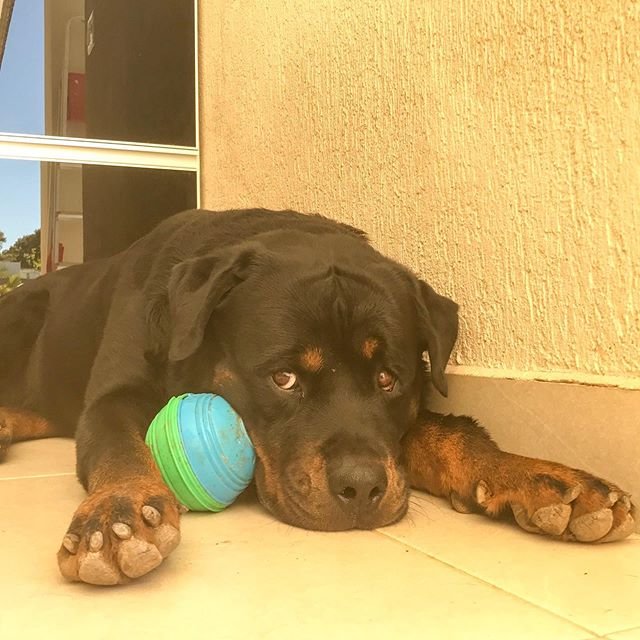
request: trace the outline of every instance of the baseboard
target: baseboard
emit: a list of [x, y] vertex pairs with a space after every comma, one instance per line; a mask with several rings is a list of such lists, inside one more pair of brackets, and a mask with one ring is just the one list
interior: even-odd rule
[[591, 386], [614, 387], [622, 389], [640, 390], [640, 376], [623, 376], [592, 374], [570, 371], [527, 371], [459, 365], [448, 365], [447, 370], [448, 375], [459, 376], [471, 376], [483, 378], [493, 378], [547, 382], [579, 384]]

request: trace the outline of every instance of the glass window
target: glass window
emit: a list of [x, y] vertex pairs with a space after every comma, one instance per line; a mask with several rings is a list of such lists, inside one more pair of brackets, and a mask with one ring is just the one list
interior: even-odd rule
[[0, 160], [0, 192], [2, 196], [0, 203], [0, 295], [19, 284], [23, 279], [37, 277], [41, 272], [41, 179], [41, 168], [39, 162]]
[[66, 163], [57, 163], [0, 159], [0, 237], [0, 285], [6, 282], [7, 274], [22, 272], [22, 277], [32, 277], [40, 269], [45, 272], [90, 260], [111, 256], [121, 251], [148, 232], [161, 221], [174, 213], [197, 206], [196, 172]]
[[0, 0], [0, 230], [0, 286], [6, 284], [5, 269], [30, 269], [33, 261], [23, 253], [39, 243], [40, 251], [34, 258], [45, 272], [118, 253], [170, 214], [199, 205], [199, 155], [197, 135], [196, 47], [197, 12], [194, 0]]
[[34, 0], [3, 0], [0, 5], [0, 132], [185, 146], [196, 146], [195, 103], [195, 8], [192, 0]]

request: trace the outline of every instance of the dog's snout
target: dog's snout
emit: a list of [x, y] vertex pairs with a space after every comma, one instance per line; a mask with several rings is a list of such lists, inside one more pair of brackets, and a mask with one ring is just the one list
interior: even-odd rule
[[380, 502], [387, 489], [387, 475], [384, 467], [379, 461], [369, 460], [354, 456], [346, 456], [341, 459], [338, 464], [332, 466], [329, 470], [329, 486], [332, 493], [344, 505], [355, 512], [361, 513], [373, 508]]

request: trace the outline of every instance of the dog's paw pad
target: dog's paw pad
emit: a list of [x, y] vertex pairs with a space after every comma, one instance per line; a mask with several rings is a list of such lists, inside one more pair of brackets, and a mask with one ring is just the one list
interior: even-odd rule
[[616, 527], [615, 527], [603, 538], [596, 541], [600, 543], [612, 542], [622, 540], [626, 538], [634, 532], [635, 528], [635, 521], [631, 514], [627, 513], [624, 520]]
[[81, 581], [91, 584], [105, 586], [114, 585], [120, 583], [120, 576], [118, 571], [106, 561], [102, 553], [98, 552], [88, 552], [79, 565], [78, 572], [78, 576]]
[[540, 529], [536, 526], [532, 524], [525, 509], [520, 505], [516, 504], [512, 504], [511, 509], [517, 524], [526, 531], [533, 533], [541, 533]]
[[569, 529], [578, 541], [585, 542], [594, 542], [605, 536], [611, 529], [613, 522], [613, 512], [608, 508], [604, 508], [595, 512], [585, 514], [576, 518], [570, 522]]
[[118, 561], [121, 571], [130, 578], [137, 578], [149, 572], [157, 567], [162, 562], [163, 557], [156, 546], [146, 541], [139, 538], [134, 537], [121, 543], [118, 552]]
[[155, 544], [164, 559], [166, 557], [179, 545], [181, 537], [180, 531], [171, 525], [167, 524], [162, 524], [155, 529], [154, 534], [154, 540]]
[[571, 517], [572, 509], [568, 504], [555, 504], [548, 506], [539, 508], [533, 515], [531, 519], [532, 524], [549, 535], [561, 535], [565, 530]]

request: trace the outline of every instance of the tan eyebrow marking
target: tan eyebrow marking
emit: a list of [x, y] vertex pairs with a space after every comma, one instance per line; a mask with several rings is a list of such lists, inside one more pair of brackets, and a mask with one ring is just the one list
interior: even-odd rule
[[368, 337], [364, 342], [361, 350], [362, 354], [366, 359], [371, 360], [380, 346], [379, 339], [372, 337]]
[[324, 358], [322, 350], [316, 346], [308, 346], [300, 357], [300, 362], [303, 368], [311, 372], [318, 372], [324, 365]]

